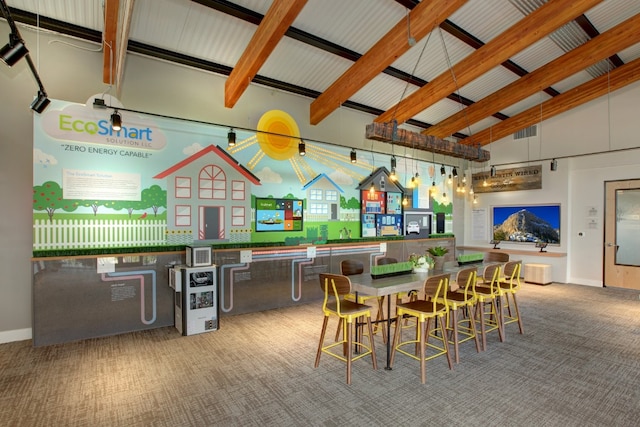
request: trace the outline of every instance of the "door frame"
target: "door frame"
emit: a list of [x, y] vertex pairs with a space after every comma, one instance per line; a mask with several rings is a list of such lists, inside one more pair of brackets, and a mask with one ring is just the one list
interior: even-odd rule
[[617, 218], [616, 205], [616, 191], [627, 189], [640, 189], [640, 179], [627, 179], [623, 180], [604, 181], [604, 216], [605, 220], [603, 238], [603, 287], [608, 286], [640, 290], [640, 266], [636, 266], [620, 264], [616, 264], [616, 254], [618, 246], [616, 239], [616, 222]]

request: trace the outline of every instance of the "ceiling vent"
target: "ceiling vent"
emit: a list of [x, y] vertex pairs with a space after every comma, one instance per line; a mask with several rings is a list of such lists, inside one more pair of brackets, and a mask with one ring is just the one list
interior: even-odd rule
[[515, 140], [527, 138], [537, 136], [537, 125], [533, 125], [531, 126], [523, 129], [513, 134], [513, 139]]

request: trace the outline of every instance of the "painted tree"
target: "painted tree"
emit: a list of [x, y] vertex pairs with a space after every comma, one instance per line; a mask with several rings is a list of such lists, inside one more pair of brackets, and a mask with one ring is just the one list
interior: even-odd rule
[[100, 206], [103, 206], [108, 203], [110, 204], [114, 202], [101, 200], [85, 199], [82, 200], [78, 201], [79, 205], [85, 207], [90, 207], [92, 210], [95, 217]]
[[148, 188], [143, 190], [141, 196], [141, 203], [140, 205], [142, 209], [152, 208], [155, 217], [157, 215], [159, 207], [167, 207], [167, 192], [157, 185], [153, 185]]
[[52, 221], [55, 211], [59, 209], [69, 212], [76, 210], [79, 205], [78, 201], [74, 200], [65, 200], [63, 197], [63, 192], [58, 183], [51, 181], [47, 181], [41, 185], [33, 187], [33, 209], [36, 211], [46, 211], [50, 221]]
[[128, 201], [122, 200], [120, 201], [114, 201], [112, 208], [117, 211], [124, 209], [127, 211], [129, 218], [131, 218], [134, 210], [141, 209], [145, 209], [141, 201]]

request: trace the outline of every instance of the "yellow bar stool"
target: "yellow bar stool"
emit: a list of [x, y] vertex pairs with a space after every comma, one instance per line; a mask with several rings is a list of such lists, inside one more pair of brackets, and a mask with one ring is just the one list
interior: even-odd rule
[[[477, 278], [476, 267], [469, 267], [459, 271], [456, 276], [456, 283], [459, 288], [455, 291], [451, 291], [451, 286], [447, 289], [446, 298], [441, 298], [437, 301], [449, 306], [449, 315], [447, 319], [447, 329], [449, 333], [449, 343], [454, 345], [455, 359], [455, 363], [460, 363], [459, 350], [459, 344], [463, 343], [470, 340], [474, 339], [477, 352], [481, 351], [475, 323], [474, 314], [476, 308], [477, 300], [475, 293], [475, 287]], [[458, 312], [462, 312], [462, 317], [458, 317]]]
[[[375, 300], [378, 308], [374, 330], [377, 335], [378, 330], [382, 330], [383, 342], [386, 343], [387, 337], [386, 329], [381, 325], [384, 318], [383, 313], [383, 305], [384, 297], [371, 296], [365, 295], [359, 295], [357, 301], [354, 293], [350, 293], [344, 296], [344, 299], [362, 304], [365, 304], [370, 301]], [[348, 260], [341, 261], [340, 267], [340, 274], [347, 276], [362, 274], [364, 271], [364, 267], [363, 263], [357, 260]], [[336, 332], [335, 341], [339, 340], [342, 323], [340, 319]]]
[[483, 350], [487, 349], [487, 342], [486, 337], [489, 332], [497, 330], [499, 334], [500, 342], [504, 341], [504, 335], [502, 317], [497, 307], [497, 300], [500, 294], [499, 282], [501, 269], [501, 264], [490, 264], [484, 268], [482, 276], [478, 277], [475, 289], [475, 295], [477, 300], [476, 309], [476, 320], [480, 322]]
[[508, 324], [518, 322], [520, 335], [524, 333], [524, 329], [517, 302], [516, 294], [520, 288], [521, 261], [512, 261], [506, 263], [504, 267], [504, 274], [500, 279], [499, 285], [500, 293], [500, 298], [503, 298], [501, 304], [501, 312], [503, 320], [503, 327]]
[[[316, 369], [319, 365], [321, 354], [325, 353], [345, 362], [347, 367], [347, 384], [351, 384], [352, 370], [352, 362], [371, 354], [374, 371], [377, 365], [371, 320], [371, 310], [369, 306], [346, 300], [343, 297], [351, 292], [351, 282], [347, 276], [327, 273], [321, 273], [319, 277], [321, 286], [324, 292], [323, 310], [324, 314], [323, 324], [314, 366]], [[325, 345], [325, 336], [330, 316], [335, 316], [342, 321], [343, 329], [343, 337], [341, 341]], [[365, 317], [368, 333], [368, 345], [363, 343], [363, 334], [360, 334], [360, 342], [353, 342], [353, 325], [358, 317]], [[356, 356], [352, 355], [354, 346], [358, 347], [360, 351]]]
[[[395, 328], [390, 364], [392, 367], [397, 351], [420, 362], [421, 382], [426, 383], [426, 361], [442, 355], [446, 355], [450, 370], [453, 366], [449, 351], [446, 327], [446, 319], [448, 311], [448, 304], [437, 301], [445, 300], [448, 286], [449, 273], [430, 277], [424, 283], [425, 300], [418, 300], [400, 304], [396, 307], [397, 313], [396, 322], [397, 326], [405, 316], [417, 319], [415, 339], [404, 341], [402, 339], [404, 328], [400, 327]], [[438, 318], [440, 327], [440, 335], [431, 332], [431, 321], [436, 321]], [[439, 340], [440, 344], [429, 342], [430, 337]], [[409, 345], [413, 346], [413, 353], [406, 349]]]

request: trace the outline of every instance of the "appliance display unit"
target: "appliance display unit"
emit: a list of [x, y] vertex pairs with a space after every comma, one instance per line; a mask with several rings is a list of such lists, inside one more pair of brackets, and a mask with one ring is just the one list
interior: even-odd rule
[[175, 282], [175, 326], [181, 334], [185, 336], [219, 330], [219, 311], [217, 270], [215, 265], [198, 267], [176, 266], [171, 268], [180, 270], [169, 275], [181, 281], [181, 287]]
[[186, 263], [189, 267], [208, 266], [212, 265], [212, 250], [211, 246], [186, 246]]

